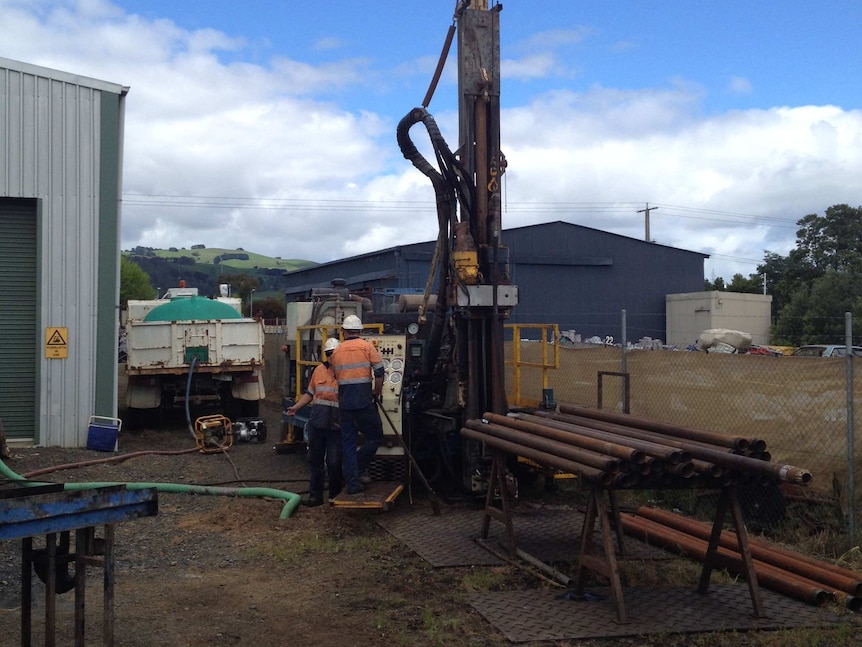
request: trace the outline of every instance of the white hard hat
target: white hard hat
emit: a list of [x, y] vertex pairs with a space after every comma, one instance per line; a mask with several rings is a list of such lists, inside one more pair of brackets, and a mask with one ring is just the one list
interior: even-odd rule
[[342, 326], [344, 330], [358, 331], [362, 331], [362, 324], [361, 319], [357, 316], [352, 314], [346, 316], [343, 321]]
[[334, 337], [329, 337], [326, 341], [324, 347], [324, 352], [328, 352], [333, 351], [341, 344], [338, 339]]

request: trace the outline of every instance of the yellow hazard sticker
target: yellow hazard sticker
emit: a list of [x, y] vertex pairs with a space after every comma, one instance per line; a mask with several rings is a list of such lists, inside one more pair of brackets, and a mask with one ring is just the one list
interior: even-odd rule
[[68, 328], [64, 327], [46, 327], [45, 344], [45, 357], [49, 359], [64, 359], [68, 357]]

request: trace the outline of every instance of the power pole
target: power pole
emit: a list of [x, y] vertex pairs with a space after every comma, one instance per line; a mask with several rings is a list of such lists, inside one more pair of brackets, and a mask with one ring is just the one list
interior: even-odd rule
[[645, 213], [645, 239], [647, 242], [651, 242], [650, 233], [650, 223], [649, 221], [650, 211], [658, 209], [660, 207], [649, 207], [648, 201], [645, 205], [645, 209], [636, 211], [639, 213]]

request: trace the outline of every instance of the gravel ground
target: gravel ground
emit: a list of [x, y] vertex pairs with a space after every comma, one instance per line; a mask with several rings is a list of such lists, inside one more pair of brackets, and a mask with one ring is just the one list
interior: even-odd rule
[[[299, 507], [288, 519], [279, 519], [286, 503], [278, 499], [159, 493], [159, 515], [116, 525], [115, 645], [126, 647], [229, 647], [444, 645], [500, 647], [511, 644], [469, 605], [470, 592], [518, 590], [544, 587], [542, 582], [514, 566], [433, 568], [377, 524], [378, 515], [428, 515], [427, 500], [412, 505], [404, 494], [388, 513]], [[262, 486], [302, 494], [308, 489], [304, 454], [276, 454], [272, 443], [279, 438], [280, 406], [273, 398], [261, 409], [269, 431], [266, 443], [237, 443], [225, 454], [201, 454], [182, 419], [159, 429], [121, 433], [118, 454], [79, 449], [15, 448], [6, 465], [20, 475], [63, 464], [80, 465], [33, 478], [63, 482], [157, 482], [231, 487]], [[698, 645], [702, 647], [740, 645], [858, 644], [843, 631], [789, 634], [786, 641], [767, 632], [727, 636], [708, 634], [582, 642], [577, 645]], [[0, 646], [20, 644], [20, 543], [0, 541]], [[87, 644], [100, 644], [102, 597], [100, 569], [90, 568], [87, 581]], [[73, 593], [57, 596], [57, 645], [73, 645]], [[43, 644], [44, 588], [35, 577], [34, 644]], [[574, 642], [531, 642], [529, 647], [574, 647]], [[119, 456], [131, 456], [119, 463], [79, 464]]]

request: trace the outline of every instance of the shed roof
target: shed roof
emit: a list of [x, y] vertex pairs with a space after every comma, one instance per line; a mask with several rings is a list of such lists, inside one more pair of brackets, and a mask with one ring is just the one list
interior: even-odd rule
[[123, 85], [100, 80], [76, 74], [40, 66], [33, 64], [0, 57], [0, 68], [16, 71], [21, 73], [68, 83], [117, 94], [126, 94], [129, 88]]

